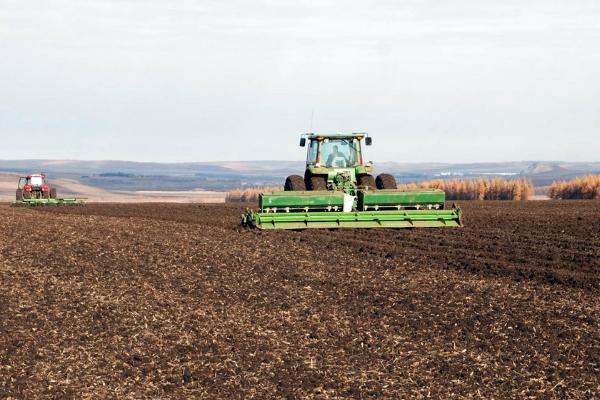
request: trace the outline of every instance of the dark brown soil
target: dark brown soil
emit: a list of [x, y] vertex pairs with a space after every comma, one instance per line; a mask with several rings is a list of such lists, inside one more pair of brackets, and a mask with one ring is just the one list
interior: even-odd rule
[[123, 204], [91, 204], [84, 207], [29, 209], [0, 205], [0, 398], [299, 398], [457, 398], [598, 398], [600, 392], [600, 202], [463, 202], [467, 226], [461, 229], [262, 232], [241, 229], [238, 225], [242, 207], [221, 205]]

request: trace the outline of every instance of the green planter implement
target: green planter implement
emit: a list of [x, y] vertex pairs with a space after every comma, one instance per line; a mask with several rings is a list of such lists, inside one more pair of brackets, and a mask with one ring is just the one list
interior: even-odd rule
[[32, 198], [30, 199], [24, 199], [15, 201], [14, 205], [19, 206], [34, 206], [71, 205], [84, 205], [84, 199], [78, 198], [51, 198], [47, 199], [41, 198]]

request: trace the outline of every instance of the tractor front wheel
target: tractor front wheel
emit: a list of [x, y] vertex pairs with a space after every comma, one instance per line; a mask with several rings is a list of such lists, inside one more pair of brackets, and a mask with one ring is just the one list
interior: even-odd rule
[[373, 176], [369, 174], [361, 174], [357, 176], [357, 187], [362, 188], [376, 189], [376, 184], [375, 180]]
[[314, 175], [307, 172], [305, 176], [305, 182], [307, 190], [316, 191], [322, 191], [327, 190], [327, 177], [323, 175]]
[[378, 189], [397, 189], [397, 184], [394, 176], [389, 174], [379, 174], [376, 180], [376, 185]]
[[306, 186], [304, 180], [301, 176], [297, 175], [291, 175], [286, 178], [284, 189], [286, 191], [304, 191], [306, 190]]

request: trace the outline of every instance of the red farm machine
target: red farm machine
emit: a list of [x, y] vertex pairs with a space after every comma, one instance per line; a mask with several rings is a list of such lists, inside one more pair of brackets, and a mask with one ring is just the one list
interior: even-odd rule
[[38, 205], [52, 205], [75, 204], [81, 204], [83, 203], [82, 199], [74, 198], [57, 198], [56, 192], [56, 188], [50, 186], [44, 173], [32, 174], [25, 176], [19, 178], [18, 185], [16, 192], [16, 205], [29, 205], [33, 206]]

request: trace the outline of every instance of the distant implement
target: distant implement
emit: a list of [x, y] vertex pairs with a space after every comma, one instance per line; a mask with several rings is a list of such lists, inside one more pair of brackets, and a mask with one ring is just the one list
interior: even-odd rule
[[362, 144], [371, 145], [372, 139], [366, 133], [336, 134], [302, 134], [300, 147], [308, 146], [305, 176], [295, 175], [288, 176], [285, 182], [284, 191], [263, 193], [259, 197], [259, 211], [247, 210], [242, 217], [242, 225], [262, 229], [353, 228], [401, 228], [424, 227], [462, 227], [461, 209], [455, 206], [445, 210], [445, 192], [438, 189], [420, 189], [408, 191], [398, 190], [394, 176], [389, 174], [371, 175], [373, 168], [372, 162], [364, 162]]
[[18, 185], [16, 192], [16, 200], [15, 205], [28, 205], [32, 206], [41, 205], [70, 205], [68, 204], [78, 205], [83, 203], [83, 199], [73, 198], [57, 198], [56, 189], [52, 187], [47, 183], [46, 174], [39, 174], [33, 174], [22, 177], [19, 178]]

